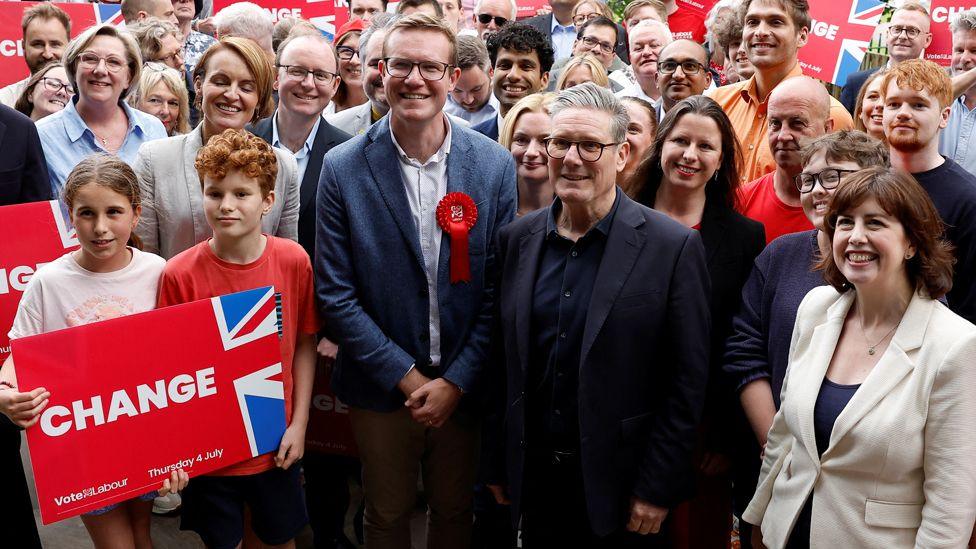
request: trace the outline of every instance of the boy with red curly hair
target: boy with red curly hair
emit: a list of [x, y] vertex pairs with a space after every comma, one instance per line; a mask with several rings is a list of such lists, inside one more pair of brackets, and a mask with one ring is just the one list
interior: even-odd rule
[[[184, 493], [181, 529], [196, 531], [208, 547], [235, 547], [245, 539], [275, 546], [294, 547], [293, 539], [308, 521], [296, 462], [302, 457], [315, 365], [315, 335], [318, 329], [314, 298], [314, 284], [309, 255], [295, 242], [261, 233], [261, 219], [273, 206], [277, 159], [270, 145], [246, 131], [229, 129], [214, 137], [198, 153], [195, 163], [201, 181], [206, 219], [213, 231], [213, 237], [173, 257], [166, 265], [160, 282], [158, 306], [162, 307], [270, 285], [281, 294], [283, 333], [281, 351], [287, 427], [277, 453], [268, 453], [204, 476], [194, 478]], [[245, 506], [250, 510], [250, 520], [245, 523]]]

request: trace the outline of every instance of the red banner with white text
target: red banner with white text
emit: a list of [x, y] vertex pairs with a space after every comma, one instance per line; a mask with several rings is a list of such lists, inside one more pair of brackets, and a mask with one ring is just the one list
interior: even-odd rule
[[317, 367], [313, 387], [312, 401], [306, 434], [306, 449], [313, 452], [359, 457], [349, 417], [349, 407], [337, 398], [331, 388], [331, 368], [324, 365], [324, 360], [320, 360]]
[[924, 58], [948, 67], [951, 63], [952, 43], [952, 37], [950, 29], [950, 24], [952, 20], [959, 12], [976, 9], [976, 0], [933, 0], [930, 7], [932, 41], [929, 47], [925, 50]]
[[285, 428], [284, 391], [280, 350], [280, 309], [273, 287], [265, 287], [14, 340], [12, 347], [21, 391], [45, 387], [51, 397], [39, 420], [26, 431], [42, 521], [47, 524], [157, 490], [173, 469], [183, 468], [192, 478], [277, 449]]
[[837, 0], [829, 1], [811, 2], [809, 11], [812, 21], [807, 44], [799, 50], [798, 56], [804, 73], [812, 77], [841, 86], [846, 82], [848, 75], [859, 70], [862, 60], [886, 6], [885, 0]]
[[46, 201], [0, 207], [0, 254], [0, 365], [10, 353], [8, 336], [22, 295], [33, 273], [41, 266], [56, 259], [79, 246], [75, 231], [71, 225], [67, 213], [63, 211], [58, 201]]

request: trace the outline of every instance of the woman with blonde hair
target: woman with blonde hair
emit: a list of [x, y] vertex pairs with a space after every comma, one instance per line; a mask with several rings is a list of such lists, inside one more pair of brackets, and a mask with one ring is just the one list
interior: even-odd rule
[[138, 84], [127, 100], [129, 104], [143, 112], [156, 116], [163, 124], [169, 136], [184, 134], [189, 131], [189, 102], [187, 89], [183, 83], [183, 77], [174, 69], [159, 63], [146, 63]]
[[610, 85], [607, 71], [601, 63], [591, 54], [583, 54], [585, 55], [572, 57], [564, 66], [560, 73], [555, 87], [557, 92], [585, 82], [592, 82], [602, 87], [609, 89]]
[[531, 94], [516, 103], [506, 115], [499, 134], [499, 142], [512, 152], [516, 165], [518, 205], [516, 215], [521, 216], [532, 211], [548, 206], [553, 201], [554, 191], [548, 175], [548, 158], [543, 140], [548, 137], [551, 127], [549, 107], [556, 95], [552, 93]]

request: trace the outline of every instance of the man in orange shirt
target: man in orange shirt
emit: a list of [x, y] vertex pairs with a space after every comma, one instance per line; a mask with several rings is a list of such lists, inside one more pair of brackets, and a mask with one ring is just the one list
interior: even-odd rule
[[766, 233], [767, 243], [784, 234], [813, 229], [812, 225], [801, 207], [799, 191], [793, 179], [803, 170], [800, 150], [807, 141], [831, 132], [833, 128], [833, 122], [830, 118], [830, 96], [820, 82], [805, 76], [799, 76], [785, 81], [774, 89], [768, 100], [768, 146], [764, 143], [762, 148], [772, 154], [776, 165], [775, 170], [739, 188], [738, 197], [738, 211], [747, 217], [763, 223]]
[[[808, 10], [808, 0], [744, 0], [743, 5], [744, 16], [743, 45], [756, 71], [752, 77], [742, 82], [714, 89], [705, 94], [719, 103], [729, 117], [742, 147], [744, 160], [741, 176], [743, 182], [753, 180], [774, 170], [776, 166], [772, 154], [766, 145], [768, 100], [772, 90], [784, 80], [803, 74], [797, 58], [797, 50], [806, 44], [811, 21]], [[830, 98], [830, 115], [834, 130], [854, 128], [851, 116], [836, 99]]]

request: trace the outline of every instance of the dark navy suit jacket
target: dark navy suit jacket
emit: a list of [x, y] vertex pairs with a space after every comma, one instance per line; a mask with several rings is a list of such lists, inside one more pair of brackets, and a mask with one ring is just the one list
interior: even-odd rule
[[46, 200], [51, 200], [52, 194], [45, 158], [35, 125], [31, 119], [11, 108], [0, 105], [0, 206]]
[[880, 68], [874, 68], [849, 74], [842, 89], [840, 101], [853, 117], [856, 104], [857, 97], [866, 79]]
[[441, 368], [430, 368], [429, 297], [422, 253], [391, 135], [389, 117], [384, 117], [365, 133], [332, 149], [325, 157], [317, 194], [316, 287], [324, 323], [340, 348], [331, 383], [339, 399], [352, 406], [386, 412], [402, 408], [405, 397], [396, 386], [413, 364], [427, 377], [442, 377], [464, 389], [466, 394], [477, 392], [486, 363], [495, 295], [493, 272], [496, 257], [493, 245], [499, 229], [513, 219], [516, 207], [515, 165], [510, 152], [476, 132], [451, 122], [452, 139], [447, 161], [448, 192], [464, 192], [477, 204], [477, 221], [468, 234], [471, 282], [450, 283], [450, 239], [444, 232], [437, 275], [440, 322]]
[[[672, 507], [692, 492], [691, 455], [705, 397], [709, 357], [709, 282], [704, 249], [699, 234], [659, 213], [622, 196], [609, 233], [588, 308], [580, 355], [578, 397], [581, 466], [588, 514], [594, 533], [603, 536], [624, 528], [632, 494], [659, 506]], [[526, 439], [526, 381], [529, 369], [532, 299], [549, 208], [528, 214], [501, 231], [499, 250], [502, 271], [492, 353], [492, 384], [498, 394], [486, 431], [488, 482], [508, 483], [514, 521], [520, 516], [523, 488], [534, 480], [523, 476], [526, 447], [536, 443]]]
[[498, 121], [497, 117], [492, 117], [472, 127], [471, 129], [495, 141], [498, 141], [500, 129], [498, 125]]

